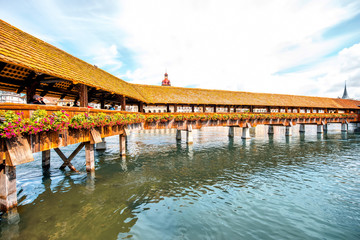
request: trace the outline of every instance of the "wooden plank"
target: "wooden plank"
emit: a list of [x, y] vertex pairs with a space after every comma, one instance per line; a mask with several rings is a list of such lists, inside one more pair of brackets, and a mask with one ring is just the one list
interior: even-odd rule
[[102, 142], [102, 140], [101, 136], [100, 131], [94, 128], [90, 130], [91, 140], [90, 138], [90, 143], [93, 144]]
[[34, 160], [30, 146], [29, 142], [27, 140], [24, 136], [20, 135], [19, 136], [8, 139], [5, 140], [7, 149], [7, 154], [6, 165], [10, 166], [14, 166], [25, 163], [34, 161]]

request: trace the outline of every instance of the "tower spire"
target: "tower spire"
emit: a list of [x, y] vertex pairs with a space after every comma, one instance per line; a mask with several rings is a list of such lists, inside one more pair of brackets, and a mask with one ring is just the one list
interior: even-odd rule
[[346, 81], [345, 80], [345, 85], [343, 94], [342, 99], [349, 99], [349, 97], [347, 91], [346, 85]]

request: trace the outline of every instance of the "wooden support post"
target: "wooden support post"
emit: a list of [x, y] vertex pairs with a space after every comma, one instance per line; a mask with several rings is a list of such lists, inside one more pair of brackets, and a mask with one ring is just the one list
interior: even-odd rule
[[26, 89], [26, 97], [27, 103], [31, 103], [30, 102], [33, 98], [36, 92], [36, 90], [39, 86], [40, 85], [40, 81], [44, 78], [44, 75], [39, 75], [34, 79], [29, 79], [29, 81], [24, 84], [27, 84]]
[[323, 132], [326, 133], [327, 133], [328, 129], [328, 125], [326, 124], [324, 124], [323, 127]]
[[274, 133], [274, 127], [271, 125], [269, 125], [268, 128], [268, 135], [273, 135]]
[[195, 106], [193, 104], [191, 107], [193, 114], [195, 111]]
[[288, 107], [285, 107], [285, 113], [288, 113]]
[[227, 108], [227, 112], [230, 113], [231, 109], [231, 107], [229, 105]]
[[292, 134], [292, 127], [290, 126], [286, 126], [285, 132], [285, 136], [291, 136]]
[[216, 113], [217, 111], [217, 106], [215, 105], [213, 109], [214, 109], [213, 112]]
[[187, 126], [186, 136], [186, 140], [187, 144], [193, 144], [193, 137], [192, 126], [190, 125]]
[[14, 166], [5, 166], [5, 164], [1, 164], [0, 179], [0, 207], [1, 211], [6, 212], [10, 209], [16, 207], [17, 205], [17, 201], [16, 180], [16, 167]]
[[320, 124], [318, 124], [317, 127], [317, 134], [322, 134], [323, 132], [323, 126]]
[[64, 162], [61, 166], [60, 169], [63, 170], [67, 166], [73, 171], [74, 171], [78, 172], [74, 166], [71, 163], [72, 160], [84, 146], [86, 144], [83, 142], [78, 145], [78, 146], [68, 158], [65, 156], [59, 148], [54, 148], [55, 152], [57, 153]]
[[305, 133], [305, 124], [300, 124], [299, 132], [301, 133]]
[[48, 170], [50, 167], [50, 150], [45, 150], [47, 151], [42, 151], [42, 167], [44, 170]]
[[83, 84], [79, 84], [79, 95], [80, 103], [80, 107], [88, 107], [88, 88], [87, 86]]
[[95, 170], [95, 163], [94, 148], [94, 144], [89, 143], [91, 142], [87, 142], [85, 143], [85, 147], [86, 165], [86, 170], [87, 172], [91, 172]]
[[100, 101], [100, 109], [105, 109], [105, 101], [106, 100], [102, 99]]
[[341, 132], [347, 132], [348, 130], [348, 124], [346, 123], [342, 123], [341, 126]]
[[243, 127], [242, 130], [242, 137], [240, 138], [245, 139], [250, 139], [251, 137], [250, 138], [249, 128], [247, 127]]
[[120, 97], [120, 101], [121, 111], [126, 111], [126, 97], [122, 95]]
[[250, 112], [253, 112], [253, 106], [249, 106]]
[[143, 102], [139, 102], [138, 105], [138, 112], [142, 112], [140, 113], [144, 112], [144, 103]]
[[174, 112], [177, 112], [177, 104], [174, 104]]
[[166, 111], [169, 112], [170, 112], [170, 108], [169, 104], [166, 104]]
[[181, 130], [179, 129], [177, 129], [176, 136], [176, 140], [180, 140], [179, 141], [181, 140]]
[[230, 126], [229, 128], [228, 137], [233, 138], [234, 138], [234, 131], [235, 127], [234, 126]]
[[206, 111], [206, 105], [203, 105], [203, 113], [207, 112]]
[[125, 134], [121, 134], [120, 136], [119, 134], [119, 138], [120, 154], [121, 156], [125, 156], [126, 154], [126, 136]]

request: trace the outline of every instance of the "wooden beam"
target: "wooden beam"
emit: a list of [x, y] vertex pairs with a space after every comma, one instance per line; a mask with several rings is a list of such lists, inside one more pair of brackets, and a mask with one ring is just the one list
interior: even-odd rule
[[[69, 92], [72, 90], [75, 85], [73, 84], [69, 86], [66, 90]], [[60, 98], [61, 100], [65, 98], [67, 94], [68, 93], [63, 93]]]
[[69, 157], [69, 158], [66, 157], [59, 148], [54, 148], [55, 151], [60, 157], [64, 162], [61, 166], [60, 169], [64, 169], [67, 165], [72, 171], [74, 171], [78, 172], [74, 166], [71, 163], [72, 160], [84, 146], [86, 144], [83, 142], [78, 145], [78, 146]]
[[0, 62], [0, 72], [4, 69], [7, 63], [4, 62]]
[[22, 92], [30, 82], [31, 82], [35, 75], [35, 72], [31, 71], [27, 77], [26, 77], [24, 81], [16, 80], [14, 81], [13, 79], [2, 77], [0, 79], [1, 82], [10, 83], [14, 84], [14, 83], [19, 86], [20, 86], [18, 90], [17, 91], [18, 94]]
[[[40, 96], [45, 97], [46, 95], [49, 91], [50, 90], [47, 90], [43, 91], [40, 95]], [[57, 83], [50, 83], [49, 86], [49, 88], [51, 88]]]
[[40, 75], [39, 75], [29, 83], [26, 87], [26, 95], [27, 103], [31, 103], [30, 102], [33, 98], [35, 94], [37, 89], [40, 85], [40, 81], [44, 78], [44, 75], [42, 74]]

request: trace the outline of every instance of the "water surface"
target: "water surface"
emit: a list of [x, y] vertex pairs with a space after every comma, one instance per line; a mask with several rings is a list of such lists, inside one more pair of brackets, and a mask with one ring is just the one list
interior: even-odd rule
[[[1, 238], [24, 239], [238, 239], [360, 239], [360, 135], [331, 132], [325, 135], [318, 135], [312, 130], [303, 135], [296, 134], [287, 138], [280, 131], [270, 138], [259, 130], [251, 140], [241, 140], [239, 131], [233, 140], [228, 138], [226, 128], [210, 128], [194, 132], [194, 144], [189, 146], [185, 142], [185, 134], [182, 142], [175, 142], [175, 132], [132, 133], [128, 138], [128, 156], [124, 158], [119, 157], [118, 137], [107, 138], [108, 150], [96, 153], [96, 175], [87, 174], [85, 170], [85, 152], [81, 151], [72, 163], [81, 173], [58, 170], [61, 161], [55, 152], [51, 152], [51, 167], [49, 176], [42, 176], [40, 154], [35, 154], [37, 161], [17, 167], [18, 211], [19, 220], [9, 225], [3, 220], [1, 224]], [[68, 156], [76, 145], [62, 149]]]

